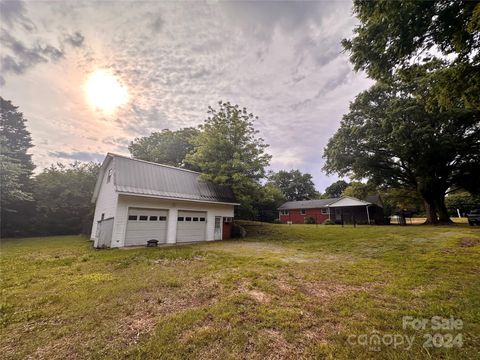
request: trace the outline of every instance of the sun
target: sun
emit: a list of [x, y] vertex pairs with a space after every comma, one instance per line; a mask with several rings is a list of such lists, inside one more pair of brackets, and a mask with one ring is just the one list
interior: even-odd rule
[[102, 69], [98, 69], [89, 75], [85, 85], [85, 90], [88, 101], [95, 109], [99, 109], [106, 113], [112, 113], [120, 106], [124, 104], [128, 101], [128, 91], [126, 87], [122, 85], [114, 74], [108, 70]]

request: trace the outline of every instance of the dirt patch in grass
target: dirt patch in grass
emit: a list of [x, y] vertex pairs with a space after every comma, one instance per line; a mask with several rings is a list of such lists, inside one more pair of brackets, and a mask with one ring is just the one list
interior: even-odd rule
[[154, 260], [153, 261], [154, 264], [163, 265], [183, 264], [187, 264], [192, 262], [195, 261], [203, 261], [205, 258], [201, 256], [193, 256], [195, 257], [185, 259], [179, 258], [173, 259], [165, 258], [161, 258]]
[[253, 299], [260, 303], [266, 303], [270, 302], [271, 298], [269, 295], [261, 291], [257, 290], [251, 290], [247, 292]]
[[209, 244], [209, 250], [218, 250], [238, 255], [251, 256], [257, 254], [261, 255], [267, 253], [283, 253], [287, 250], [284, 246], [270, 242], [263, 242], [241, 241], [236, 241], [224, 242], [222, 243], [218, 242], [213, 244]]
[[465, 237], [460, 239], [459, 244], [462, 247], [472, 247], [480, 245], [480, 240], [479, 238], [475, 238]]
[[218, 284], [212, 280], [207, 279], [196, 282], [178, 292], [162, 288], [157, 289], [155, 292], [146, 292], [142, 295], [143, 301], [138, 301], [134, 302], [134, 308], [130, 315], [125, 316], [119, 324], [118, 329], [119, 334], [127, 346], [137, 343], [139, 339], [142, 335], [151, 333], [160, 319], [163, 317], [190, 309], [212, 304], [218, 301], [218, 296], [220, 292]]
[[274, 285], [283, 293], [290, 294], [294, 292], [295, 290], [285, 279], [279, 278], [281, 279], [277, 279], [274, 281]]
[[333, 298], [339, 297], [345, 295], [356, 292], [362, 292], [368, 290], [369, 286], [359, 286], [344, 284], [323, 282], [322, 280], [318, 282], [304, 283], [302, 287], [303, 292], [307, 294], [321, 299], [322, 300], [327, 301]]
[[283, 359], [292, 359], [301, 357], [302, 350], [293, 344], [288, 342], [280, 331], [272, 329], [265, 329], [260, 331], [259, 336], [265, 338], [268, 343], [268, 347], [272, 350], [265, 358], [270, 360]]

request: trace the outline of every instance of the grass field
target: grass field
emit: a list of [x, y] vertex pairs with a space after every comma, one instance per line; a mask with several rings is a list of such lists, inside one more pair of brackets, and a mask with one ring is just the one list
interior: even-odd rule
[[[251, 237], [246, 239], [175, 247], [104, 250], [94, 250], [85, 237], [72, 236], [5, 240], [1, 248], [1, 274], [2, 286], [0, 355], [5, 359], [42, 358], [46, 359], [121, 358], [154, 359], [235, 359], [346, 358], [427, 359], [477, 359], [480, 348], [480, 228], [457, 225], [446, 227], [411, 226], [357, 227], [294, 225], [259, 225], [247, 227]], [[430, 319], [435, 316], [460, 318], [463, 322], [462, 328], [454, 330], [402, 329], [402, 316]], [[462, 335], [463, 345], [456, 341], [452, 347], [422, 347], [429, 334], [441, 333], [446, 346], [451, 345], [447, 334]], [[373, 334], [381, 336], [382, 344], [364, 345], [363, 338], [374, 339]], [[397, 345], [404, 336], [414, 337], [411, 348]], [[397, 334], [396, 346], [386, 341]]]

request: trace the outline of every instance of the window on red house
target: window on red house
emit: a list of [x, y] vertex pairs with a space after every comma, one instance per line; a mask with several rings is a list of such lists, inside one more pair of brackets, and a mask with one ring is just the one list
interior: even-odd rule
[[306, 210], [305, 209], [301, 209], [300, 211], [301, 215], [305, 215], [306, 214]]

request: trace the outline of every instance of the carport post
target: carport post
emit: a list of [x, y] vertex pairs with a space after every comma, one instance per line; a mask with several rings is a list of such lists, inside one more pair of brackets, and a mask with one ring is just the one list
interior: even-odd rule
[[367, 219], [369, 226], [370, 224], [370, 220], [368, 208], [369, 205], [366, 205]]

